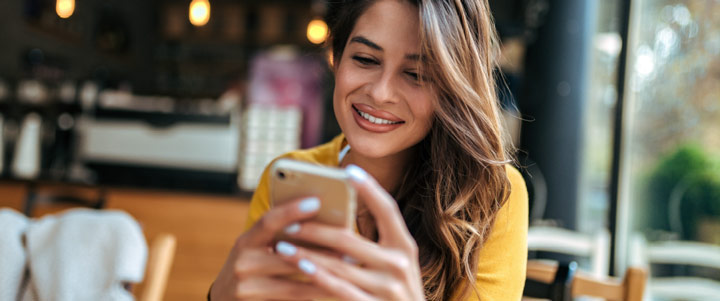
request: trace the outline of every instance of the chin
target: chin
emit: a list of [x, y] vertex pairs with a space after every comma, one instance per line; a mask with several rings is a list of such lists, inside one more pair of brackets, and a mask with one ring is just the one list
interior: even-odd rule
[[349, 142], [351, 146], [352, 151], [362, 155], [364, 157], [377, 159], [386, 157], [395, 154], [391, 151], [383, 148], [376, 147], [374, 146], [378, 144], [364, 143], [365, 142], [353, 143]]
[[405, 140], [395, 135], [386, 136], [379, 134], [368, 134], [364, 133], [357, 135], [352, 135], [356, 133], [349, 132], [344, 134], [353, 152], [355, 152], [367, 158], [384, 158], [399, 154], [407, 150], [413, 146], [409, 145], [399, 144]]

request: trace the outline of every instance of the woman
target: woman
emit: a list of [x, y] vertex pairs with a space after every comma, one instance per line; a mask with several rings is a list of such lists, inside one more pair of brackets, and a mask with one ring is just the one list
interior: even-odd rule
[[[448, 300], [452, 299], [519, 300], [525, 279], [527, 219], [527, 197], [524, 183], [518, 172], [507, 164], [510, 160], [503, 142], [492, 73], [496, 54], [495, 36], [487, 1], [376, 0], [372, 1], [344, 1], [331, 31], [335, 73], [334, 112], [343, 133], [327, 144], [312, 149], [293, 152], [283, 157], [347, 168], [360, 199], [357, 220], [358, 232], [305, 222], [320, 206], [318, 199], [310, 198], [270, 209], [267, 171], [262, 177], [251, 203], [247, 232], [238, 238], [209, 295], [211, 300], [264, 299], [300, 300], [330, 298], [348, 300]], [[335, 254], [323, 253], [272, 240], [279, 231], [333, 250]], [[304, 272], [309, 282], [287, 276]]]

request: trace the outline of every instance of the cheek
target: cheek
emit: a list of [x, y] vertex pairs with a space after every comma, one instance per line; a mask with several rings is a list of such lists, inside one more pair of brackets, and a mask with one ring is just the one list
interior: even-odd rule
[[341, 64], [336, 71], [335, 76], [334, 101], [336, 105], [342, 102], [345, 97], [347, 97], [348, 93], [352, 90], [352, 86], [354, 85], [354, 81], [348, 69], [343, 67]]
[[338, 111], [341, 107], [343, 105], [343, 101], [347, 95], [348, 85], [349, 85], [347, 73], [340, 65], [335, 72], [335, 79], [333, 95], [333, 104], [336, 114], [336, 118], [340, 118], [340, 116], [337, 116]]
[[424, 94], [422, 95], [418, 95], [417, 100], [418, 100], [415, 104], [410, 107], [419, 125], [425, 132], [429, 131], [430, 127], [432, 126], [432, 122], [434, 118], [434, 104], [431, 97], [428, 95]]

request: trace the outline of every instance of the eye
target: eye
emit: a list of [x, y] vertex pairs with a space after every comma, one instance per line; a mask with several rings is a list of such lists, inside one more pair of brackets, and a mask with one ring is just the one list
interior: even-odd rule
[[420, 78], [417, 72], [407, 71], [404, 73], [409, 76], [412, 80], [417, 81], [419, 81]]
[[359, 56], [355, 55], [356, 56], [352, 56], [352, 59], [359, 63], [363, 65], [369, 66], [370, 65], [375, 65], [379, 64], [379, 62], [371, 58]]

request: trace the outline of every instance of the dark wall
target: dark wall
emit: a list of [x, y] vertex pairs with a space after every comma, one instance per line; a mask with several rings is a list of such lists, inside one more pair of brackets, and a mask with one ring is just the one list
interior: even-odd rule
[[[62, 20], [54, 14], [54, 1], [38, 0], [2, 0], [0, 4], [0, 77], [14, 79], [31, 77], [28, 56], [28, 50], [36, 48], [40, 50], [42, 62], [51, 72], [39, 72], [45, 76], [80, 80], [93, 77], [113, 77], [119, 79], [133, 79], [133, 84], [138, 85], [152, 84], [153, 76], [152, 68], [155, 37], [155, 9], [153, 1], [128, 1], [118, 0], [96, 1], [76, 1], [77, 6], [73, 15], [68, 19]], [[124, 32], [124, 42], [118, 42], [117, 36], [107, 32]], [[62, 72], [59, 76], [56, 71]]]
[[532, 121], [523, 123], [521, 143], [521, 148], [543, 173], [547, 184], [547, 205], [544, 218], [558, 220], [565, 228], [576, 229], [577, 205], [579, 201], [579, 192], [582, 143], [583, 139], [583, 115], [585, 114], [589, 75], [589, 58], [591, 43], [595, 25], [593, 0], [556, 0], [554, 1], [532, 1], [541, 4], [533, 9], [539, 9], [531, 26], [536, 26], [528, 40], [525, 65], [524, 91], [519, 100], [519, 107], [524, 116]]

